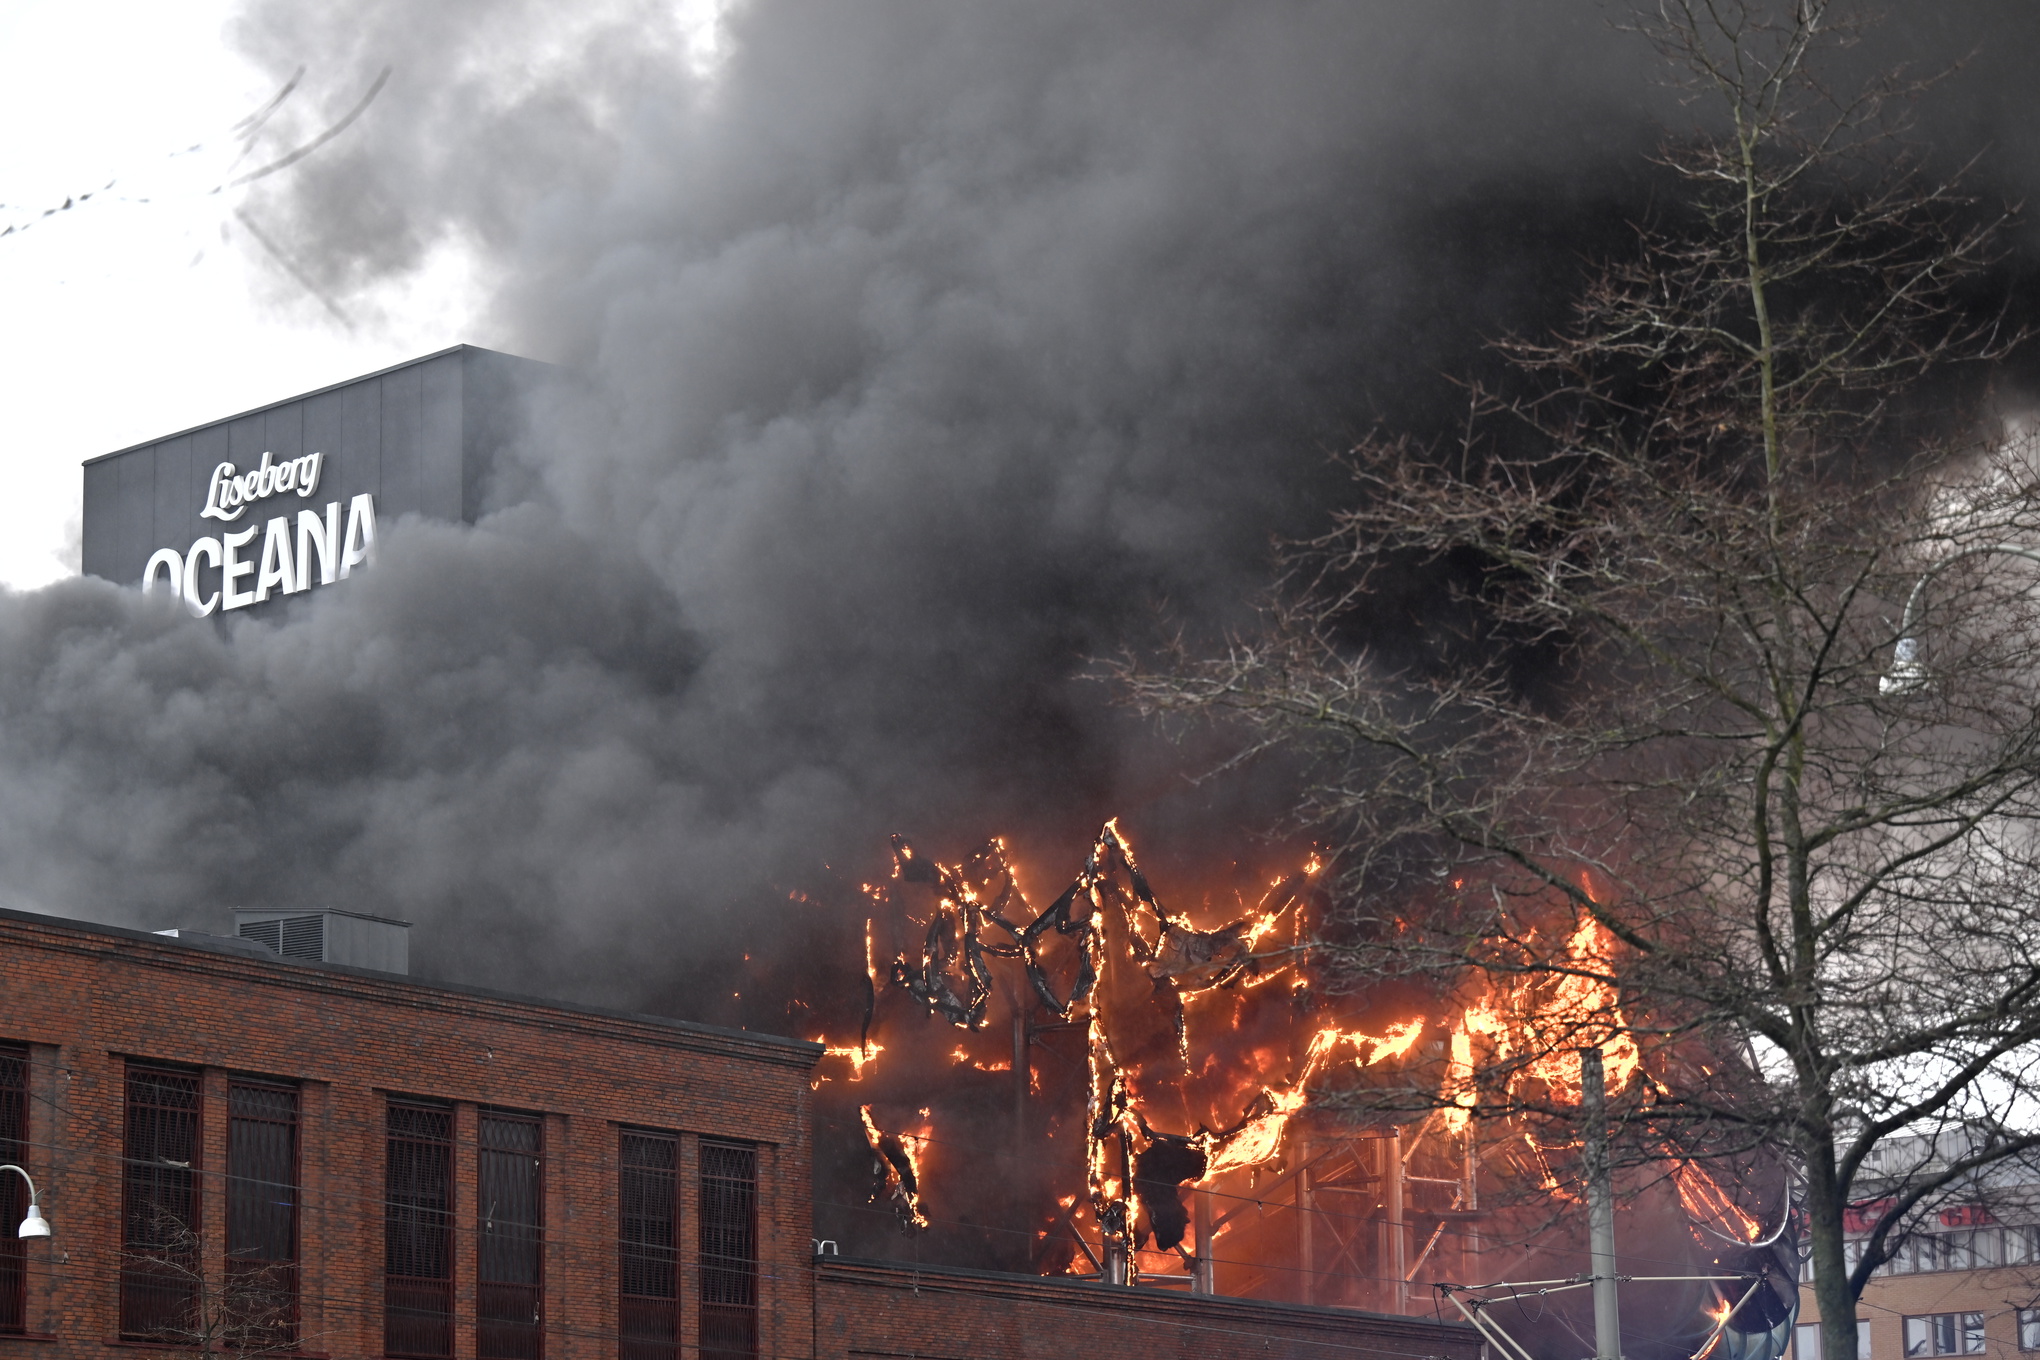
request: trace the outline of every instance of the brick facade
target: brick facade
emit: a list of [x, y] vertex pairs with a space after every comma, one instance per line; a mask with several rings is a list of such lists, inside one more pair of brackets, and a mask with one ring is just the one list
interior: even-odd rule
[[692, 1164], [702, 1135], [757, 1145], [761, 1355], [804, 1354], [810, 1335], [810, 1070], [819, 1048], [799, 1041], [422, 984], [366, 971], [237, 957], [144, 934], [0, 912], [0, 1040], [30, 1046], [28, 1161], [56, 1236], [28, 1244], [27, 1336], [0, 1336], [0, 1360], [58, 1360], [136, 1347], [118, 1340], [124, 1072], [134, 1058], [198, 1070], [203, 1086], [199, 1240], [206, 1280], [222, 1278], [228, 1075], [279, 1077], [299, 1084], [301, 1134], [301, 1348], [313, 1356], [383, 1355], [385, 1098], [403, 1094], [453, 1104], [455, 1360], [474, 1357], [477, 1111], [492, 1106], [542, 1116], [544, 1137], [544, 1360], [615, 1360], [618, 1148], [620, 1129], [633, 1126], [681, 1133], [681, 1338], [695, 1336]]
[[811, 1075], [818, 1044], [419, 982], [364, 970], [253, 957], [158, 936], [15, 912], [0, 912], [0, 1045], [26, 1048], [28, 1079], [25, 1158], [56, 1236], [26, 1246], [26, 1330], [0, 1336], [0, 1360], [99, 1360], [140, 1350], [195, 1350], [120, 1337], [127, 1080], [131, 1065], [167, 1068], [200, 1102], [193, 1169], [198, 1201], [194, 1275], [209, 1287], [224, 1279], [230, 1091], [236, 1078], [268, 1079], [296, 1090], [298, 1116], [298, 1354], [336, 1360], [384, 1356], [385, 1162], [391, 1100], [424, 1102], [451, 1112], [453, 1360], [477, 1360], [478, 1246], [490, 1208], [478, 1202], [481, 1115], [492, 1109], [538, 1117], [543, 1151], [540, 1360], [643, 1360], [619, 1344], [619, 1160], [625, 1131], [675, 1134], [680, 1356], [698, 1360], [700, 1257], [696, 1227], [705, 1139], [756, 1149], [758, 1357], [768, 1360], [886, 1355], [1008, 1360], [1090, 1353], [1140, 1355], [1145, 1360], [1214, 1355], [1479, 1360], [1478, 1338], [1464, 1325], [1048, 1279], [812, 1257]]
[[[1856, 1306], [1859, 1329], [1858, 1360], [1928, 1360], [1936, 1355], [1932, 1343], [1917, 1352], [1907, 1345], [1906, 1319], [1953, 1315], [1980, 1316], [1983, 1329], [1983, 1348], [1967, 1352], [2003, 1360], [2031, 1360], [2037, 1351], [2021, 1341], [2020, 1312], [2040, 1300], [2040, 1266], [2031, 1264], [1993, 1269], [1946, 1271], [1903, 1276], [1872, 1276]], [[1819, 1326], [1820, 1314], [1810, 1286], [1802, 1286], [1792, 1360], [1820, 1360], [1818, 1338], [1811, 1333]], [[1958, 1332], [1957, 1353], [1962, 1353], [1967, 1338]]]

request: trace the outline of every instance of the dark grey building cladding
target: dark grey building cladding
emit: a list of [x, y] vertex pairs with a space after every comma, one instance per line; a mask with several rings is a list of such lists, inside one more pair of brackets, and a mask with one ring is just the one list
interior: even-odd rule
[[[265, 518], [339, 503], [344, 514], [354, 496], [372, 494], [377, 518], [385, 527], [407, 512], [448, 521], [473, 522], [481, 512], [498, 451], [516, 437], [522, 409], [519, 397], [553, 370], [531, 360], [463, 345], [200, 427], [89, 460], [84, 467], [82, 571], [128, 585], [137, 585], [152, 554], [165, 547], [184, 552], [200, 538], [262, 524]], [[236, 524], [201, 517], [214, 471], [224, 461], [244, 473], [259, 467], [266, 452], [279, 464], [315, 452], [324, 454], [316, 493], [305, 500], [287, 492], [251, 506]]]

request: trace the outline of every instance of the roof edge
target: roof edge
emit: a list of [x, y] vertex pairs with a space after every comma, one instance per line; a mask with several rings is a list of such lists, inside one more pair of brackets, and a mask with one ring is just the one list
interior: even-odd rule
[[146, 931], [0, 906], [0, 923], [9, 922], [76, 935], [106, 937], [166, 950], [185, 949], [214, 961], [225, 961], [247, 969], [294, 971], [311, 978], [340, 975], [378, 984], [643, 1025], [784, 1053], [787, 1059], [803, 1058], [810, 1068], [825, 1052], [822, 1043], [747, 1029], [740, 1029], [462, 984], [424, 981], [405, 975], [341, 964], [247, 958], [238, 954], [208, 950], [199, 945]]
[[1102, 1306], [1132, 1302], [1160, 1307], [1259, 1313], [1295, 1325], [1383, 1324], [1425, 1331], [1443, 1329], [1474, 1344], [1480, 1341], [1480, 1332], [1464, 1321], [1395, 1314], [1349, 1308], [1151, 1288], [1138, 1290], [1070, 1276], [1041, 1276], [954, 1266], [828, 1255], [811, 1258], [817, 1272], [839, 1271], [846, 1275], [894, 1275], [918, 1288], [929, 1288], [931, 1279], [953, 1281], [955, 1287], [1004, 1288], [1067, 1293]]
[[529, 363], [544, 364], [543, 360], [535, 360], [519, 355], [462, 342], [440, 350], [421, 355], [372, 371], [282, 398], [173, 432], [148, 439], [105, 453], [94, 455], [81, 461], [83, 467], [131, 453], [208, 429], [269, 411], [294, 402], [305, 400], [463, 351], [471, 351], [499, 355]]

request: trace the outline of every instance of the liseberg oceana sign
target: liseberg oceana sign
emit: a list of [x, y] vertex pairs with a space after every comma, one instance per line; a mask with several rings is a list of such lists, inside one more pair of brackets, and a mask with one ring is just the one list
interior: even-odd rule
[[[372, 564], [376, 537], [374, 497], [366, 492], [350, 498], [343, 528], [340, 501], [327, 502], [322, 513], [312, 508], [297, 510], [294, 526], [288, 513], [196, 540], [185, 553], [173, 548], [160, 548], [148, 560], [141, 583], [145, 594], [165, 584], [197, 618], [264, 602], [274, 594], [295, 594], [348, 577], [355, 568]], [[211, 475], [201, 517], [229, 524], [239, 521], [258, 503], [291, 494], [306, 500], [316, 495], [325, 455], [316, 452], [279, 463], [266, 451], [259, 466], [239, 474], [231, 462], [220, 462]], [[218, 568], [218, 589], [202, 594], [201, 569]], [[253, 546], [258, 532], [263, 536], [259, 550]]]

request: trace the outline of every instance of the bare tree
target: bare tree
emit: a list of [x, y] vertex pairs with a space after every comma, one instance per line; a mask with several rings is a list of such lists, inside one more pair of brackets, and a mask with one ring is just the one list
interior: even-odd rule
[[[1276, 746], [1314, 759], [1302, 814], [1330, 837], [1351, 914], [1322, 944], [1354, 981], [1411, 976], [1460, 998], [1570, 989], [1574, 999], [1393, 1098], [1518, 1117], [1578, 1118], [1553, 1059], [1589, 1044], [1641, 1055], [1612, 1099], [1633, 1162], [1746, 1171], [1751, 1159], [1781, 1153], [1798, 1169], [1826, 1360], [1855, 1360], [1854, 1299], [1923, 1213], [2040, 1143], [2040, 610], [2040, 467], [2017, 427], [1961, 405], [2018, 338], [1988, 301], [2000, 221], [1907, 149], [1904, 108], [1929, 83], [1892, 75], [1838, 91], [1821, 66], [1852, 41], [1826, 0], [1667, 0], [1640, 25], [1691, 96], [1702, 126], [1661, 151], [1680, 192], [1587, 287], [1560, 334], [1501, 346], [1514, 376], [1471, 393], [1465, 433], [1447, 448], [1380, 434], [1350, 453], [1359, 496], [1324, 538], [1300, 550], [1263, 631], [1214, 656], [1121, 667], [1135, 702], [1166, 718], [1240, 723], [1249, 754]], [[1456, 581], [1458, 616], [1485, 631], [1391, 663], [1351, 641], [1371, 600], [1416, 568]], [[1914, 1160], [1878, 1156], [1892, 1140], [1961, 1130], [1958, 1153]]]
[[122, 1259], [121, 1280], [124, 1310], [132, 1322], [145, 1326], [150, 1340], [201, 1355], [228, 1352], [247, 1357], [298, 1352], [302, 1345], [294, 1262], [227, 1257], [215, 1270], [206, 1239], [170, 1210], [157, 1210], [148, 1246], [131, 1247]]

